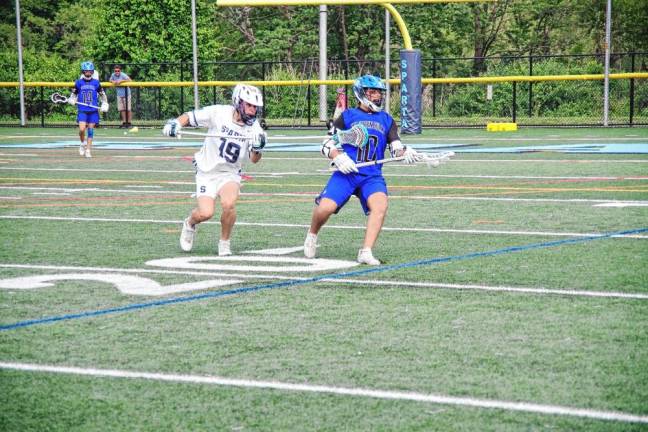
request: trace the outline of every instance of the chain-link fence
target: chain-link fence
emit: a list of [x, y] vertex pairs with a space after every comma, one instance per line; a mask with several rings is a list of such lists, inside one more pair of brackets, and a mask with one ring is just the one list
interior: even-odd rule
[[[451, 84], [447, 83], [423, 85], [422, 122], [425, 127], [452, 127], [481, 126], [493, 121], [513, 121], [522, 126], [568, 126], [601, 125], [603, 114], [603, 80], [565, 81], [478, 83]], [[603, 55], [580, 55], [576, 56], [519, 56], [484, 58], [444, 58], [422, 59], [422, 77], [429, 78], [569, 75], [584, 74], [603, 74]], [[318, 59], [296, 62], [212, 62], [199, 64], [199, 81], [308, 81], [319, 77]], [[320, 127], [318, 96], [319, 86], [305, 85], [263, 86], [265, 105], [263, 115], [267, 126], [302, 127]], [[193, 87], [169, 86], [131, 87], [133, 125], [160, 125], [163, 121], [193, 108]], [[648, 79], [618, 79], [610, 81], [609, 125], [648, 125]], [[69, 93], [69, 88], [25, 87], [25, 97], [28, 126], [62, 126], [76, 123], [72, 107], [51, 104], [49, 97], [53, 92]], [[192, 80], [192, 64], [188, 62], [168, 62], [164, 63], [121, 63], [124, 72], [141, 85], [147, 82], [186, 82]], [[327, 73], [329, 79], [352, 79], [367, 72], [385, 77], [384, 60], [360, 61], [329, 60]], [[3, 86], [0, 90], [0, 125], [20, 125], [18, 88]], [[648, 53], [612, 54], [611, 72], [648, 72]], [[231, 88], [219, 86], [200, 86], [199, 91], [200, 106], [230, 102]], [[102, 126], [119, 126], [121, 122], [117, 107], [115, 89], [109, 88], [107, 92], [111, 106], [110, 112], [102, 115]], [[390, 113], [399, 120], [399, 85], [391, 85]], [[101, 81], [107, 82], [116, 63], [98, 63]], [[329, 118], [334, 110], [337, 86], [328, 86]], [[397, 79], [399, 62], [394, 60], [391, 64], [390, 76]], [[354, 100], [350, 86], [346, 86], [349, 102]]]

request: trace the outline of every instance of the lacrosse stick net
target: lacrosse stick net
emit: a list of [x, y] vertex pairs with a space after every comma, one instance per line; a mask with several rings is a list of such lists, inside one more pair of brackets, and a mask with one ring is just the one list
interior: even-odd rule
[[363, 124], [358, 123], [351, 128], [347, 130], [339, 130], [333, 135], [333, 139], [339, 144], [350, 144], [360, 148], [365, 146], [368, 142], [369, 137], [367, 128]]

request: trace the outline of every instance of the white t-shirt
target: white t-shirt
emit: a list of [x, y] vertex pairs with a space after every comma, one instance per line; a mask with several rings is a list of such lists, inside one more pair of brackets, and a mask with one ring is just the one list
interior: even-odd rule
[[256, 120], [251, 126], [237, 124], [233, 121], [234, 107], [230, 105], [212, 105], [201, 109], [188, 112], [190, 125], [196, 127], [207, 127], [209, 135], [220, 135], [224, 137], [206, 137], [202, 147], [194, 156], [197, 167], [204, 172], [223, 172], [240, 173], [242, 162], [249, 158], [249, 151], [252, 146], [252, 142], [249, 138], [257, 136], [264, 131]]

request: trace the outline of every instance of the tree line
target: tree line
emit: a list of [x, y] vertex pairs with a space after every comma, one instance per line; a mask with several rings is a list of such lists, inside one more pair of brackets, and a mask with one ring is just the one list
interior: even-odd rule
[[[191, 0], [110, 1], [88, 0], [81, 2], [69, 0], [21, 0], [21, 20], [26, 81], [70, 81], [78, 74], [80, 61], [139, 63], [192, 61]], [[602, 53], [605, 45], [605, 0], [500, 0], [486, 3], [395, 5], [409, 29], [414, 47], [421, 50], [423, 58], [474, 57], [469, 73], [476, 76], [486, 70], [486, 59], [493, 56]], [[319, 7], [267, 7], [221, 8], [212, 0], [197, 0], [199, 61], [294, 61], [318, 58]], [[328, 6], [328, 58], [361, 61], [383, 59], [385, 50], [384, 23], [385, 9], [379, 6]], [[612, 50], [616, 52], [648, 51], [648, 2], [644, 0], [613, 0], [613, 17]], [[17, 81], [15, 2], [3, 2], [0, 6], [0, 29], [4, 37], [0, 42], [0, 81]], [[395, 58], [403, 40], [392, 21], [391, 48]], [[148, 69], [145, 76], [133, 76], [139, 81], [153, 80], [163, 75], [163, 68]]]

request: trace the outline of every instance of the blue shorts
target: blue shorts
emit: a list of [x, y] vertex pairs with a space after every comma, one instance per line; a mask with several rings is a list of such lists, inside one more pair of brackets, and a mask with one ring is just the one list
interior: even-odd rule
[[315, 200], [316, 204], [319, 204], [321, 198], [328, 198], [334, 201], [338, 205], [335, 214], [339, 212], [353, 194], [360, 200], [365, 215], [369, 215], [369, 209], [367, 205], [367, 201], [370, 196], [375, 193], [380, 192], [387, 194], [387, 187], [383, 176], [370, 176], [359, 174], [350, 174], [346, 175], [336, 171], [331, 177], [323, 190]]
[[98, 111], [79, 111], [77, 115], [77, 122], [93, 123], [98, 126], [100, 119], [100, 117]]

